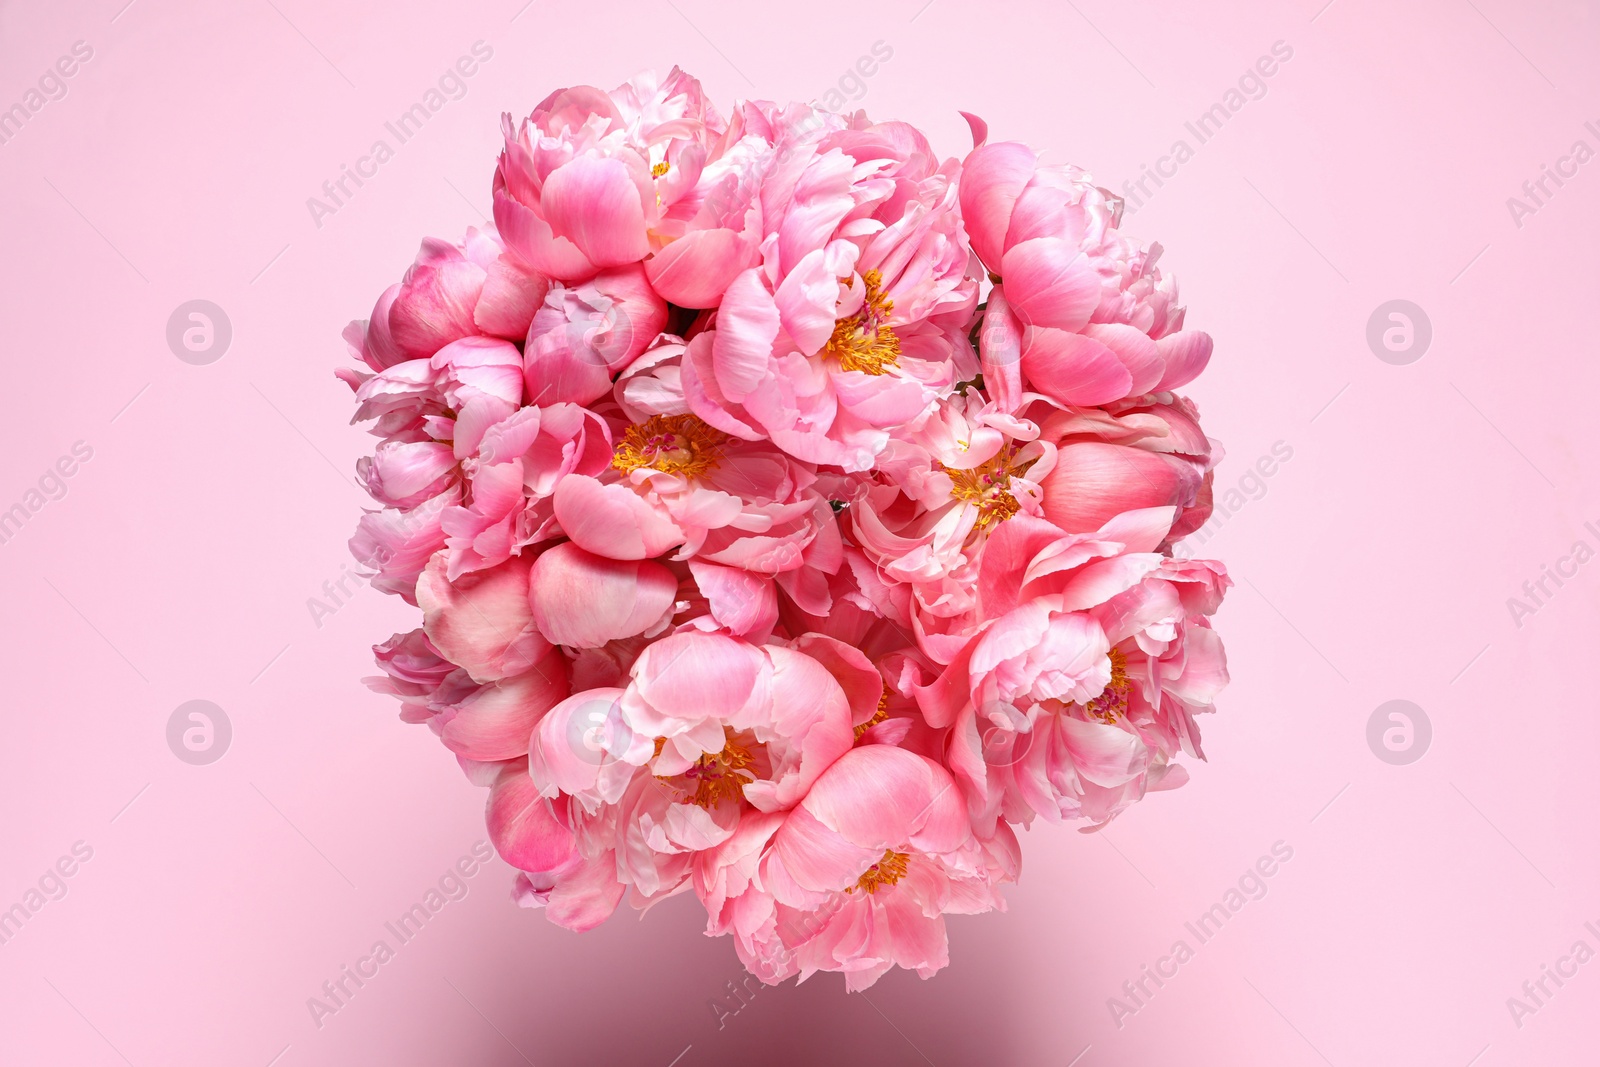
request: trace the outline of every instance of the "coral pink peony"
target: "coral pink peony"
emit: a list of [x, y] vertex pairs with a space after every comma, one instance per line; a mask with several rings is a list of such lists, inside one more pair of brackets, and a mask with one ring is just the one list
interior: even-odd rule
[[833, 131], [816, 143], [791, 146], [765, 194], [783, 208], [765, 219], [761, 262], [732, 279], [719, 306], [709, 347], [691, 347], [686, 392], [693, 410], [712, 424], [742, 438], [767, 438], [801, 460], [866, 470], [897, 429], [919, 420], [938, 398], [977, 366], [966, 333], [978, 290], [959, 220], [952, 160], [940, 167], [924, 137], [907, 125], [894, 123]]

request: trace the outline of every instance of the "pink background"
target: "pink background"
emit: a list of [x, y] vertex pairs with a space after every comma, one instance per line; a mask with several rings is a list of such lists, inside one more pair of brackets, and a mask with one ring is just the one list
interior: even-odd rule
[[[1590, 962], [1518, 1026], [1505, 1002], [1600, 924], [1594, 656], [1599, 565], [1586, 566], [1518, 626], [1505, 602], [1600, 524], [1593, 432], [1600, 161], [1586, 165], [1518, 227], [1505, 201], [1600, 123], [1600, 10], [1592, 0], [1381, 0], [979, 4], [950, 0], [750, 6], [709, 0], [476, 2], [69, 0], [0, 6], [0, 106], [10, 106], [80, 39], [94, 55], [0, 152], [9, 437], [0, 466], [0, 510], [17, 502], [80, 439], [94, 454], [0, 551], [0, 600], [7, 606], [5, 745], [0, 761], [0, 909], [17, 902], [79, 840], [94, 854], [0, 951], [0, 1061], [7, 1064], [414, 1065], [1004, 1064], [1543, 1065], [1595, 1062], [1600, 962]], [[454, 237], [484, 220], [502, 110], [523, 114], [552, 88], [683, 63], [716, 95], [820, 99], [880, 40], [893, 56], [852, 89], [873, 115], [916, 121], [951, 155], [967, 147], [962, 108], [1117, 187], [1160, 156], [1278, 40], [1294, 55], [1127, 223], [1134, 235], [1159, 241], [1217, 355], [1193, 393], [1228, 452], [1219, 491], [1281, 441], [1294, 453], [1205, 545], [1239, 580], [1220, 616], [1234, 675], [1188, 787], [1152, 797], [1098, 836], [1036, 827], [1008, 913], [952, 921], [952, 966], [928, 983], [898, 972], [856, 997], [833, 975], [761, 992], [720, 1027], [712, 1003], [741, 972], [729, 942], [704, 938], [690, 897], [577, 937], [509, 903], [510, 870], [496, 860], [320, 1028], [305, 1005], [480, 838], [483, 797], [431, 736], [361, 685], [372, 643], [416, 622], [404, 604], [365, 589], [317, 626], [306, 604], [350, 562], [344, 546], [364, 499], [349, 476], [368, 439], [351, 426], [339, 331], [402, 272], [424, 234]], [[305, 204], [480, 39], [493, 58], [335, 214], [315, 225]], [[190, 767], [167, 749], [167, 717], [192, 698], [225, 708], [234, 739], [219, 763]], [[219, 362], [190, 366], [167, 348], [168, 315], [195, 297], [225, 308], [234, 338]], [[1419, 362], [1390, 366], [1367, 347], [1368, 316], [1396, 297], [1426, 309], [1434, 341]], [[1368, 750], [1367, 718], [1391, 698], [1421, 705], [1434, 735], [1421, 761], [1392, 767]], [[1294, 855], [1207, 945], [1184, 929], [1280, 840]], [[1182, 938], [1195, 954], [1119, 1028], [1107, 1001]]]

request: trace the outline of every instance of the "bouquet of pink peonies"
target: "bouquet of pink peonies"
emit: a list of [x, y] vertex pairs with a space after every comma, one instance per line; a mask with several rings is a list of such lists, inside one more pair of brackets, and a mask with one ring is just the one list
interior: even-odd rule
[[1175, 393], [1207, 364], [1209, 336], [1184, 328], [1175, 282], [1117, 228], [1121, 203], [1074, 166], [1044, 165], [1021, 143], [988, 143], [985, 123], [968, 115], [976, 145], [964, 160], [942, 160], [912, 125], [756, 101], [719, 115], [694, 79], [676, 70], [604, 91], [585, 86], [555, 92], [506, 135], [493, 183], [494, 231], [470, 230], [461, 245], [427, 239], [414, 265], [345, 336], [366, 369], [341, 371], [380, 442], [358, 473], [382, 509], [364, 515], [351, 544], [379, 587], [421, 608], [422, 626], [376, 647], [380, 690], [400, 697], [403, 720], [428, 724], [488, 795], [487, 826], [498, 853], [518, 871], [514, 897], [575, 931], [598, 925], [627, 897], [635, 908], [689, 890], [706, 906], [708, 935], [731, 934], [742, 963], [766, 982], [836, 970], [860, 990], [896, 964], [928, 977], [948, 962], [944, 915], [997, 909], [1021, 862], [1015, 826], [1074, 819], [1098, 828], [1146, 793], [1185, 781], [1178, 753], [1202, 759], [1197, 721], [1227, 681], [1222, 645], [1208, 623], [1230, 582], [1221, 564], [1175, 557], [1172, 544], [1207, 521], [1217, 446], [1202, 434], [1194, 405]]

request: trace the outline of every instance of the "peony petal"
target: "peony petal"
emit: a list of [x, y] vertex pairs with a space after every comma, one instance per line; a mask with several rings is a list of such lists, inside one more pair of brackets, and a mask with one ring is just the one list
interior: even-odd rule
[[507, 254], [500, 257], [491, 265], [474, 313], [474, 320], [478, 329], [487, 334], [513, 340], [525, 338], [534, 313], [542, 302], [550, 284], [549, 279]]
[[595, 554], [621, 560], [644, 559], [662, 555], [685, 539], [685, 533], [666, 516], [626, 486], [601, 483], [592, 478], [569, 474], [557, 484], [553, 499], [554, 513], [566, 534], [584, 549]]
[[1081, 250], [1059, 238], [1037, 238], [1009, 247], [1000, 263], [1007, 296], [1015, 313], [1024, 324], [1076, 332], [1087, 324], [1101, 297], [1101, 281], [1090, 260]]
[[686, 631], [665, 637], [646, 647], [633, 666], [632, 683], [623, 701], [623, 711], [629, 714], [648, 706], [650, 722], [668, 717], [694, 723], [709, 718], [732, 719], [747, 707], [761, 677], [764, 659], [755, 646], [724, 635]]
[[621, 688], [608, 687], [590, 689], [575, 693], [561, 701], [539, 720], [532, 734], [529, 747], [529, 773], [543, 795], [550, 796], [563, 792], [575, 795], [595, 791], [602, 767], [617, 764], [619, 757], [612, 752], [626, 747], [625, 727], [618, 720], [617, 702], [623, 692]]
[[555, 169], [544, 183], [540, 205], [554, 235], [570, 239], [591, 263], [601, 269], [637, 262], [649, 254], [644, 215], [639, 190], [621, 159], [582, 155]]
[[857, 747], [842, 755], [816, 782], [800, 807], [856, 846], [871, 849], [900, 848], [935, 815], [944, 813], [938, 806], [955, 785], [948, 775], [922, 756], [903, 749], [879, 745]]
[[1093, 406], [1108, 403], [1128, 395], [1133, 379], [1128, 369], [1110, 348], [1091, 338], [1057, 329], [1033, 329], [1028, 332], [1028, 342], [1022, 354], [1021, 364], [1027, 383], [1033, 390], [1066, 405]]
[[988, 136], [988, 127], [987, 122], [975, 114], [963, 111], [959, 111], [963, 118], [968, 124], [973, 141], [973, 148], [981, 148], [986, 141]]
[[770, 720], [756, 731], [770, 730], [779, 737], [802, 738], [798, 752], [791, 752], [789, 764], [773, 768], [773, 781], [756, 781], [745, 787], [745, 797], [760, 810], [769, 811], [792, 806], [800, 800], [820, 774], [852, 747], [851, 709], [845, 694], [833, 676], [811, 656], [778, 646], [769, 646], [766, 651], [772, 664]]
[[782, 326], [800, 352], [808, 354], [820, 351], [832, 335], [835, 325], [835, 308], [838, 301], [839, 281], [827, 262], [827, 249], [816, 249], [807, 255], [787, 274], [774, 295]]
[[664, 622], [676, 597], [679, 581], [660, 563], [648, 561], [618, 561], [589, 553], [571, 542], [544, 551], [534, 563], [530, 577], [532, 618], [549, 642], [576, 648], [599, 647], [611, 641], [638, 635]]
[[1113, 352], [1129, 371], [1132, 380], [1127, 395], [1140, 396], [1156, 388], [1168, 371], [1166, 363], [1160, 354], [1157, 342], [1153, 341], [1143, 332], [1131, 326], [1119, 323], [1093, 324], [1084, 327], [1083, 334], [1099, 342]]
[[973, 250], [990, 270], [998, 269], [1005, 249], [1004, 242], [1015, 201], [1029, 181], [1037, 165], [1037, 156], [1024, 145], [1014, 141], [979, 146], [967, 156], [963, 166], [959, 191], [961, 209]]
[[1148, 753], [1138, 736], [1118, 726], [1079, 720], [1061, 716], [1057, 721], [1074, 766], [1081, 777], [1097, 785], [1108, 787], [1121, 786], [1142, 774], [1148, 761]]
[[712, 617], [732, 633], [760, 638], [770, 633], [778, 618], [778, 605], [775, 586], [772, 580], [740, 568], [727, 567], [692, 558], [688, 566], [701, 592], [707, 599]]
[[569, 693], [565, 660], [553, 649], [527, 673], [486, 684], [474, 690], [453, 707], [445, 709], [434, 721], [442, 742], [455, 753], [472, 760], [491, 761], [519, 758], [526, 754], [533, 731], [541, 717]]
[[1021, 353], [1024, 328], [1011, 310], [1002, 286], [997, 285], [991, 292], [979, 337], [980, 358], [985, 390], [1000, 412], [1009, 414], [1017, 411], [1022, 405]]
[[719, 228], [692, 232], [675, 240], [646, 260], [644, 265], [652, 286], [663, 298], [678, 306], [697, 309], [716, 307], [737, 275], [751, 266], [755, 258], [755, 249], [739, 232]]
[[559, 877], [548, 898], [546, 913], [551, 922], [579, 933], [591, 929], [610, 917], [620, 902], [626, 887], [618, 880], [614, 855], [609, 851], [591, 859], [585, 858]]
[[1209, 705], [1229, 681], [1226, 658], [1221, 639], [1214, 631], [1205, 626], [1196, 625], [1188, 628], [1184, 633], [1185, 655], [1183, 671], [1177, 679], [1169, 680], [1167, 685], [1174, 695], [1192, 704]]
[[712, 360], [717, 385], [728, 400], [741, 401], [769, 376], [773, 343], [781, 327], [778, 308], [757, 270], [749, 270], [738, 276], [729, 287], [718, 309], [712, 352]]
[[1213, 345], [1211, 337], [1204, 332], [1185, 330], [1159, 339], [1155, 342], [1159, 354], [1165, 365], [1165, 373], [1154, 388], [1161, 390], [1172, 390], [1190, 382], [1202, 372], [1211, 357]]
[[1106, 522], [1096, 535], [1100, 539], [1122, 543], [1126, 552], [1137, 553], [1155, 552], [1170, 533], [1176, 513], [1176, 508], [1168, 506], [1132, 510], [1120, 513]]
[[[766, 863], [781, 867], [781, 880], [814, 892], [839, 892], [855, 883], [867, 867], [881, 856], [883, 847], [855, 845], [825, 825], [802, 806], [792, 811], [774, 837]], [[779, 872], [768, 870], [769, 883]], [[786, 895], [774, 886], [781, 902]], [[804, 903], [803, 899], [795, 899], [793, 903]]]
[[801, 636], [795, 642], [796, 649], [819, 662], [834, 678], [845, 692], [850, 708], [852, 725], [857, 726], [868, 721], [876, 714], [885, 691], [883, 677], [870, 659], [859, 649], [829, 636], [814, 633]]
[[490, 681], [526, 672], [551, 647], [535, 627], [527, 599], [531, 558], [513, 557], [493, 568], [464, 575], [452, 582], [445, 579], [445, 555], [436, 553], [418, 581], [417, 597], [424, 616], [424, 628], [431, 642], [445, 658], [466, 669], [476, 681]]
[[538, 271], [548, 277], [563, 280], [581, 279], [593, 275], [598, 269], [571, 240], [554, 235], [549, 224], [530, 208], [507, 195], [504, 190], [496, 189], [494, 196], [494, 214], [496, 227], [509, 246]]
[[1188, 504], [1201, 478], [1182, 461], [1140, 449], [1098, 442], [1074, 442], [1059, 449], [1056, 466], [1041, 481], [1043, 511], [1049, 520], [1068, 532], [1088, 532], [1096, 530], [1121, 512], [1146, 508]]
[[487, 828], [491, 840], [502, 859], [520, 870], [537, 872], [552, 871], [577, 858], [572, 833], [556, 819], [547, 799], [540, 797], [524, 768], [516, 767], [505, 770], [491, 789], [487, 807]]
[[485, 282], [485, 271], [467, 258], [453, 245], [431, 238], [425, 240], [414, 265], [410, 268], [389, 310], [389, 329], [394, 342], [409, 358], [428, 357], [448, 343], [475, 334], [474, 309]]

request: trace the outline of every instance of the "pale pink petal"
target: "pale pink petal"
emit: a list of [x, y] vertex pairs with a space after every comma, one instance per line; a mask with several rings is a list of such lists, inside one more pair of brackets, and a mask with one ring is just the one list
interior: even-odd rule
[[997, 285], [991, 292], [979, 337], [979, 350], [985, 391], [1001, 412], [1014, 413], [1022, 404], [1021, 354], [1024, 328], [1011, 310], [1004, 292], [1004, 286]]
[[548, 918], [559, 926], [578, 932], [587, 931], [609, 918], [620, 902], [626, 888], [617, 878], [616, 865], [613, 853], [607, 852], [597, 857], [582, 859], [568, 871], [564, 872], [550, 892], [546, 906]]
[[738, 276], [729, 287], [718, 309], [712, 352], [716, 381], [722, 393], [732, 401], [741, 401], [771, 373], [769, 366], [773, 343], [780, 329], [779, 310], [756, 270], [749, 270]]
[[662, 555], [685, 539], [685, 533], [666, 516], [626, 486], [601, 483], [592, 478], [569, 474], [558, 483], [553, 498], [556, 517], [569, 537], [587, 551], [614, 559], [644, 559]]
[[1041, 481], [1045, 517], [1071, 533], [1095, 531], [1120, 512], [1153, 507], [1187, 504], [1200, 480], [1190, 467], [1167, 457], [1140, 449], [1097, 442], [1074, 442], [1059, 449], [1056, 466]]
[[1127, 553], [1106, 559], [1095, 560], [1078, 569], [1060, 589], [1060, 611], [1078, 611], [1099, 605], [1135, 586], [1160, 566], [1163, 557], [1155, 553]]
[[1120, 786], [1136, 778], [1143, 770], [1148, 758], [1147, 751], [1137, 735], [1117, 726], [1062, 717], [1058, 719], [1059, 727], [1078, 774], [1093, 784], [1109, 787]]
[[442, 493], [404, 512], [388, 509], [363, 514], [348, 546], [355, 558], [375, 567], [378, 572], [371, 582], [374, 588], [399, 595], [415, 604], [415, 586], [419, 575], [446, 542], [441, 516], [461, 500], [461, 487], [452, 485]]
[[826, 249], [817, 249], [805, 256], [786, 276], [774, 295], [783, 329], [793, 341], [798, 351], [808, 354], [821, 350], [832, 334], [835, 326], [835, 311], [839, 290], [838, 278], [828, 262]]
[[448, 343], [475, 334], [474, 310], [486, 277], [484, 270], [469, 260], [453, 245], [431, 238], [424, 241], [416, 262], [409, 271], [390, 308], [388, 325], [395, 344], [411, 358], [428, 357]]
[[1209, 335], [1200, 331], [1186, 330], [1157, 339], [1156, 346], [1165, 366], [1165, 372], [1155, 388], [1161, 390], [1173, 390], [1190, 382], [1204, 370], [1212, 354], [1213, 342]]
[[645, 648], [632, 670], [633, 683], [623, 701], [625, 713], [647, 704], [654, 722], [664, 717], [693, 722], [710, 717], [731, 719], [746, 707], [761, 675], [763, 661], [756, 647], [727, 636], [689, 631], [664, 637]]
[[551, 648], [534, 624], [528, 600], [531, 559], [516, 556], [495, 567], [461, 576], [453, 582], [445, 580], [445, 558], [436, 554], [418, 581], [417, 596], [428, 638], [443, 656], [467, 670], [476, 681], [489, 681], [525, 672]]
[[491, 761], [519, 758], [526, 755], [533, 730], [544, 713], [569, 694], [565, 660], [553, 649], [527, 673], [485, 684], [442, 712], [433, 722], [443, 743], [457, 754], [474, 760]]
[[1206, 626], [1192, 626], [1184, 632], [1185, 656], [1182, 674], [1177, 678], [1169, 680], [1167, 685], [1175, 695], [1192, 704], [1209, 705], [1229, 681], [1225, 655], [1220, 637]]
[[401, 282], [388, 287], [379, 297], [367, 322], [353, 321], [346, 329], [345, 340], [360, 351], [364, 361], [374, 370], [382, 370], [412, 358], [394, 341], [390, 328], [389, 317], [391, 309], [402, 288]]
[[943, 818], [942, 802], [947, 791], [953, 791], [953, 780], [924, 757], [903, 749], [880, 745], [855, 747], [838, 759], [814, 784], [801, 806], [821, 823], [857, 846], [871, 849], [900, 848], [933, 817]]
[[1030, 565], [1047, 546], [1062, 539], [1062, 530], [1052, 523], [1024, 514], [1019, 514], [1003, 523], [990, 535], [983, 554], [979, 576], [978, 593], [984, 614], [990, 617], [1003, 616], [1016, 607]]
[[817, 661], [830, 672], [846, 694], [851, 711], [851, 723], [856, 727], [872, 718], [877, 712], [884, 689], [883, 677], [867, 656], [861, 650], [835, 638], [816, 633], [803, 635], [795, 641], [795, 647]]
[[1132, 510], [1121, 513], [1106, 522], [1096, 535], [1100, 539], [1122, 543], [1126, 551], [1136, 553], [1155, 552], [1169, 534], [1176, 511], [1174, 507], [1166, 506]]
[[525, 337], [534, 313], [542, 301], [549, 287], [549, 279], [508, 255], [500, 256], [488, 270], [488, 275], [474, 311], [474, 320], [478, 329], [487, 334], [513, 340]]
[[589, 405], [612, 390], [612, 378], [605, 360], [581, 338], [572, 336], [582, 327], [575, 324], [560, 324], [528, 339], [526, 350], [525, 384], [528, 403], [536, 405], [563, 403]]
[[589, 553], [571, 542], [549, 549], [536, 559], [530, 577], [532, 618], [549, 642], [576, 648], [597, 647], [614, 640], [635, 636], [663, 623], [677, 595], [678, 581], [663, 565], [649, 561], [618, 561]]
[[788, 897], [792, 903], [804, 903], [804, 897], [795, 898], [792, 890], [786, 893], [781, 883], [791, 883], [801, 891], [822, 892], [839, 892], [855, 883], [867, 867], [881, 856], [884, 847], [853, 844], [813, 816], [803, 806], [792, 811], [774, 837], [766, 864], [768, 882], [781, 881], [772, 888], [781, 901]]
[[781, 737], [802, 738], [799, 753], [790, 752], [792, 763], [774, 768], [774, 781], [758, 781], [744, 787], [745, 797], [760, 810], [770, 811], [788, 807], [799, 801], [821, 773], [852, 746], [851, 710], [845, 694], [831, 674], [814, 659], [802, 653], [772, 645], [766, 651], [772, 664], [770, 720], [757, 731], [769, 730]]
[[770, 579], [739, 568], [727, 567], [695, 559], [689, 562], [689, 568], [702, 594], [707, 598], [713, 618], [732, 633], [762, 635], [769, 633], [779, 617], [775, 585]]
[[975, 149], [983, 146], [987, 139], [988, 133], [988, 127], [987, 122], [977, 115], [964, 111], [959, 112], [968, 124], [973, 141], [973, 145]]
[[614, 765], [619, 759], [610, 749], [625, 747], [611, 742], [625, 741], [621, 734], [625, 727], [614, 724], [613, 714], [623, 689], [607, 687], [590, 689], [575, 693], [556, 704], [538, 722], [532, 734], [529, 747], [529, 773], [543, 794], [553, 797], [557, 791], [577, 795], [595, 790], [602, 767]]
[[548, 277], [566, 280], [580, 279], [594, 274], [597, 268], [572, 241], [554, 234], [549, 224], [530, 208], [498, 189], [494, 193], [494, 212], [496, 227], [507, 243], [538, 271]]

